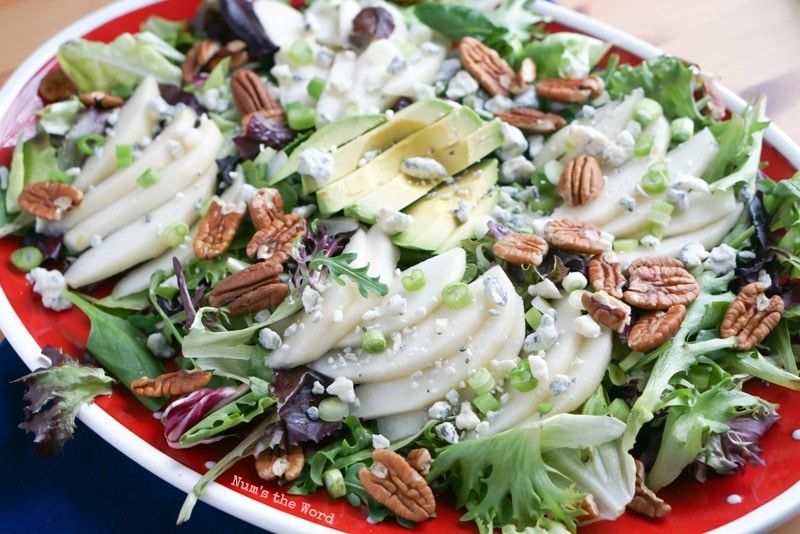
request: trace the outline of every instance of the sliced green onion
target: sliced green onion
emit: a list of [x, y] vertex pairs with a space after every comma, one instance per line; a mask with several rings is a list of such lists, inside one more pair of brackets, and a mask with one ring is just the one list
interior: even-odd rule
[[527, 358], [523, 358], [514, 370], [510, 373], [508, 380], [511, 386], [523, 393], [534, 390], [538, 385], [538, 380], [531, 375], [529, 361]]
[[694, 133], [694, 123], [689, 117], [680, 117], [671, 121], [670, 128], [672, 142], [681, 143], [691, 138]]
[[492, 411], [495, 411], [499, 408], [500, 404], [497, 398], [496, 398], [489, 392], [479, 395], [473, 399], [472, 403], [481, 413], [486, 414]]
[[126, 144], [120, 144], [115, 146], [116, 156], [116, 168], [124, 168], [130, 166], [133, 162], [133, 146]]
[[664, 227], [660, 224], [651, 224], [644, 229], [643, 236], [652, 236], [658, 239], [662, 239], [664, 232]]
[[479, 395], [490, 392], [495, 385], [495, 380], [486, 368], [481, 368], [467, 378], [467, 382], [472, 389]]
[[347, 490], [344, 478], [340, 470], [333, 468], [323, 473], [323, 482], [328, 492], [332, 498], [340, 498], [346, 495]]
[[417, 291], [423, 288], [426, 284], [425, 272], [418, 268], [414, 268], [408, 275], [401, 277], [401, 282], [405, 290], [411, 292]]
[[316, 100], [318, 100], [322, 94], [325, 88], [326, 84], [326, 80], [322, 78], [314, 76], [309, 82], [307, 86], [307, 92], [310, 97]]
[[634, 119], [643, 126], [647, 126], [651, 124], [663, 115], [663, 109], [660, 103], [650, 98], [643, 98], [634, 106], [633, 115]]
[[316, 114], [315, 110], [299, 102], [290, 102], [285, 108], [287, 123], [289, 127], [295, 130], [306, 130], [314, 126], [316, 121]]
[[37, 267], [43, 262], [43, 254], [36, 246], [24, 246], [14, 251], [11, 255], [10, 259], [12, 264], [21, 271], [28, 272]]
[[646, 157], [651, 153], [654, 142], [654, 135], [650, 134], [646, 134], [639, 137], [636, 141], [634, 148], [634, 154], [638, 157]]
[[161, 234], [161, 240], [170, 247], [177, 247], [183, 243], [190, 230], [188, 225], [181, 221], [175, 221], [164, 228]]
[[96, 134], [86, 134], [76, 138], [76, 146], [81, 153], [89, 156], [94, 154], [96, 149], [103, 146], [107, 140], [102, 135]]
[[544, 402], [539, 404], [537, 410], [540, 414], [544, 415], [550, 412], [553, 408], [551, 404], [549, 403]]
[[613, 243], [613, 251], [622, 253], [626, 252], [631, 252], [635, 251], [639, 247], [639, 243], [637, 239], [615, 239]]
[[470, 305], [473, 300], [473, 295], [468, 285], [462, 282], [457, 282], [455, 283], [451, 283], [445, 286], [442, 292], [443, 302], [450, 308], [455, 310], [464, 308]]
[[150, 187], [156, 184], [160, 179], [159, 173], [151, 168], [149, 168], [137, 178], [137, 182], [141, 187], [146, 188]]
[[384, 352], [388, 346], [383, 332], [377, 329], [369, 329], [362, 334], [361, 339], [362, 349], [369, 354], [378, 354]]
[[302, 39], [298, 39], [290, 45], [288, 54], [290, 61], [296, 65], [301, 66], [310, 65], [313, 61], [313, 51], [309, 43]]
[[334, 422], [342, 420], [349, 415], [349, 406], [346, 402], [337, 397], [329, 397], [322, 400], [319, 405], [319, 418], [324, 421], [329, 422]]
[[674, 209], [673, 205], [663, 201], [654, 201], [648, 214], [647, 218], [651, 221], [663, 227], [667, 226], [671, 220], [671, 215]]
[[531, 328], [535, 330], [539, 325], [541, 321], [543, 315], [541, 311], [536, 308], [532, 306], [525, 314], [525, 319], [527, 323]]
[[664, 162], [656, 162], [649, 166], [641, 181], [641, 185], [645, 192], [649, 194], [658, 194], [664, 192], [668, 187], [670, 179], [668, 168]]

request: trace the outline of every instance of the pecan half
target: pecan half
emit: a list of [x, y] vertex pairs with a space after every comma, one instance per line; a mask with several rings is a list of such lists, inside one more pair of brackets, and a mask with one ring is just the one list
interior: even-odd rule
[[292, 445], [285, 451], [278, 447], [266, 449], [257, 455], [255, 461], [255, 467], [260, 478], [269, 481], [282, 478], [288, 481], [294, 481], [301, 473], [305, 463], [305, 456], [301, 447], [297, 445]]
[[373, 465], [371, 469], [363, 467], [358, 471], [359, 479], [367, 493], [392, 511], [399, 517], [414, 522], [421, 522], [429, 518], [435, 511], [436, 504], [433, 493], [423, 476], [419, 473], [400, 455], [393, 451], [386, 449], [379, 449], [372, 452]]
[[296, 213], [290, 213], [278, 218], [272, 219], [266, 227], [258, 230], [248, 243], [246, 249], [247, 256], [252, 259], [267, 260], [271, 262], [282, 263], [288, 259], [295, 240], [306, 234], [307, 228], [305, 219]]
[[241, 315], [255, 312], [278, 305], [288, 296], [289, 286], [278, 277], [283, 270], [283, 266], [279, 264], [259, 262], [224, 278], [214, 287], [209, 296], [209, 303], [215, 307], [226, 307], [231, 315]]
[[540, 265], [549, 248], [547, 242], [537, 235], [520, 233], [515, 232], [504, 236], [494, 244], [492, 250], [495, 256], [515, 265], [531, 265], [536, 266]]
[[635, 460], [636, 467], [635, 490], [634, 497], [627, 507], [628, 509], [651, 518], [661, 518], [666, 516], [671, 510], [671, 506], [659, 497], [645, 485], [644, 478], [644, 464], [639, 460]]
[[721, 338], [737, 337], [739, 341], [733, 348], [743, 351], [750, 350], [763, 340], [779, 322], [784, 310], [783, 300], [777, 295], [767, 298], [765, 294], [766, 289], [763, 283], [753, 282], [743, 287], [726, 312], [720, 327]]
[[575, 156], [568, 162], [563, 171], [558, 184], [557, 190], [567, 206], [573, 207], [584, 205], [598, 198], [604, 186], [604, 180], [600, 166], [595, 157], [585, 154]]
[[629, 346], [633, 351], [647, 352], [661, 345], [673, 337], [680, 327], [686, 315], [686, 307], [681, 304], [670, 306], [666, 311], [656, 310], [645, 313], [636, 321], [632, 327], [627, 340]]
[[607, 250], [610, 244], [608, 240], [603, 239], [602, 231], [596, 226], [590, 223], [574, 219], [555, 219], [547, 222], [544, 229], [544, 238], [552, 246], [566, 250], [589, 254], [599, 254]]
[[631, 310], [630, 306], [621, 300], [611, 296], [603, 291], [598, 291], [593, 293], [587, 292], [583, 293], [581, 301], [589, 314], [595, 321], [608, 327], [618, 332], [622, 332], [626, 326], [630, 323], [631, 317]]
[[603, 79], [595, 75], [591, 75], [583, 78], [573, 77], [551, 78], [540, 80], [536, 85], [537, 94], [542, 97], [552, 100], [565, 103], [584, 103], [590, 99], [595, 98], [604, 92], [605, 86]]
[[566, 120], [559, 115], [552, 113], [548, 113], [535, 109], [518, 107], [520, 108], [513, 108], [507, 111], [495, 113], [495, 117], [510, 125], [514, 126], [527, 133], [534, 134], [544, 134], [551, 133], [561, 128], [566, 124]]
[[254, 71], [247, 69], [237, 69], [231, 76], [231, 95], [237, 109], [242, 117], [242, 123], [245, 128], [253, 114], [259, 114], [270, 119], [283, 118], [283, 111], [276, 99], [272, 96], [266, 83]]
[[244, 65], [249, 59], [246, 43], [240, 39], [233, 40], [223, 45], [218, 41], [208, 39], [197, 41], [187, 53], [184, 61], [181, 66], [182, 81], [188, 86], [193, 83], [201, 72], [209, 72], [225, 58], [229, 58], [229, 70], [234, 70]]
[[205, 387], [210, 381], [212, 377], [212, 372], [207, 370], [186, 370], [182, 369], [175, 372], [162, 374], [154, 378], [143, 377], [133, 381], [130, 386], [132, 391], [139, 395], [149, 397], [159, 397], [171, 395], [175, 396], [193, 392]]
[[601, 290], [616, 298], [621, 299], [623, 294], [623, 288], [626, 282], [618, 257], [615, 252], [606, 252], [593, 256], [588, 263], [588, 275], [591, 283], [595, 290], [599, 291]]
[[80, 204], [83, 198], [83, 194], [80, 190], [69, 184], [58, 182], [51, 182], [41, 181], [39, 182], [31, 182], [25, 185], [19, 195], [17, 201], [22, 210], [35, 216], [50, 221], [59, 221], [65, 211]]
[[469, 36], [461, 39], [459, 46], [459, 54], [464, 69], [468, 71], [491, 96], [510, 96], [510, 88], [516, 77], [516, 73], [505, 60], [501, 58], [497, 51], [487, 46], [477, 39]]
[[62, 69], [56, 69], [45, 75], [40, 82], [39, 87], [39, 94], [46, 102], [56, 102], [66, 100], [77, 94], [77, 90], [74, 84], [64, 72]]
[[210, 203], [207, 211], [199, 222], [198, 231], [193, 242], [193, 249], [197, 257], [201, 259], [214, 259], [219, 257], [229, 248], [244, 217], [246, 210], [246, 205], [243, 200], [236, 204], [229, 204], [219, 199], [215, 199]]
[[628, 266], [628, 287], [623, 294], [623, 299], [630, 304], [646, 310], [665, 310], [674, 305], [679, 304], [687, 305], [695, 300], [699, 294], [700, 288], [693, 276], [687, 271], [681, 261], [672, 257], [655, 256], [636, 259]]
[[281, 194], [277, 189], [271, 188], [260, 188], [251, 198], [248, 205], [249, 209], [250, 217], [256, 229], [260, 230], [269, 226], [273, 220], [284, 216], [284, 206]]
[[536, 76], [536, 65], [533, 59], [527, 57], [523, 59], [511, 85], [510, 90], [511, 94], [520, 94], [528, 89], [535, 80]]
[[430, 452], [427, 448], [422, 447], [411, 450], [407, 455], [407, 463], [423, 476], [427, 476], [429, 472], [432, 458]]
[[96, 107], [102, 109], [110, 109], [122, 106], [125, 102], [123, 98], [105, 93], [101, 91], [93, 91], [91, 92], [79, 94], [79, 100], [85, 105], [91, 107]]

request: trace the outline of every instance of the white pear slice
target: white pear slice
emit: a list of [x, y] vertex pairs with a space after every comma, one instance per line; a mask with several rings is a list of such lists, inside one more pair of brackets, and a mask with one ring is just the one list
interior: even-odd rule
[[282, 48], [287, 47], [304, 36], [305, 21], [301, 12], [293, 8], [287, 3], [276, 0], [253, 0], [252, 5], [254, 13], [269, 39], [276, 45]]

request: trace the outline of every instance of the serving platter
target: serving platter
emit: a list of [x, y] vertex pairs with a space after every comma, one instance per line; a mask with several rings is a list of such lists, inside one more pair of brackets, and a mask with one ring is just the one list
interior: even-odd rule
[[[800, 474], [783, 468], [800, 460], [800, 442], [791, 438], [794, 430], [800, 428], [800, 414], [781, 410], [782, 419], [767, 435], [763, 444], [766, 467], [749, 467], [742, 476], [711, 479], [703, 487], [690, 480], [681, 481], [660, 493], [674, 508], [665, 520], [655, 522], [628, 514], [614, 523], [599, 523], [586, 527], [582, 532], [640, 531], [645, 532], [683, 531], [696, 532], [718, 529], [734, 532], [753, 532], [765, 530], [800, 511]], [[374, 525], [366, 522], [362, 514], [344, 502], [335, 502], [322, 495], [303, 498], [287, 495], [286, 489], [260, 481], [249, 462], [241, 462], [208, 488], [204, 500], [232, 515], [275, 532], [341, 531], [356, 532], [407, 532], [393, 521]], [[0, 164], [7, 164], [19, 132], [32, 132], [34, 111], [39, 104], [36, 92], [40, 78], [54, 65], [53, 58], [60, 43], [80, 35], [107, 42], [123, 31], [133, 31], [152, 14], [176, 20], [192, 16], [198, 2], [129, 0], [114, 3], [76, 23], [53, 37], [24, 62], [0, 91]], [[84, 407], [79, 418], [111, 445], [179, 489], [187, 492], [209, 465], [228, 451], [225, 442], [196, 449], [172, 450], [165, 443], [159, 422], [127, 393], [120, 390], [110, 397], [98, 399], [95, 405]], [[40, 349], [47, 344], [63, 347], [64, 351], [77, 356], [83, 351], [89, 324], [80, 312], [55, 313], [41, 307], [38, 296], [33, 294], [23, 276], [10, 266], [9, 257], [20, 241], [0, 240], [0, 328], [29, 368], [41, 367]], [[584, 32], [612, 42], [625, 61], [634, 62], [660, 54], [659, 50], [612, 28], [555, 5], [539, 2], [536, 11], [552, 16], [559, 26]], [[800, 149], [776, 128], [770, 126], [763, 158], [769, 165], [765, 170], [772, 179], [789, 178], [800, 165]], [[470, 527], [458, 523], [459, 512], [440, 505], [436, 519], [419, 525], [416, 532], [471, 531]], [[798, 401], [800, 395], [777, 387], [754, 386], [765, 399], [786, 406]], [[745, 103], [726, 90], [727, 106], [738, 112]], [[730, 504], [732, 495], [742, 498], [738, 504]]]

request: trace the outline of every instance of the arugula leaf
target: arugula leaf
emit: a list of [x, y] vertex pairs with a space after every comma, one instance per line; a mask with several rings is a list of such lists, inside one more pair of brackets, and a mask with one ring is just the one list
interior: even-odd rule
[[357, 253], [347, 253], [332, 257], [328, 257], [321, 254], [314, 257], [309, 261], [308, 266], [309, 271], [317, 271], [322, 272], [325, 268], [336, 283], [344, 286], [346, 282], [341, 277], [345, 276], [354, 282], [357, 286], [358, 290], [362, 297], [367, 298], [370, 291], [380, 296], [385, 296], [388, 292], [388, 286], [380, 281], [379, 277], [372, 277], [368, 274], [369, 264], [357, 268], [351, 266], [352, 262], [357, 258]]
[[45, 457], [59, 453], [72, 437], [76, 427], [75, 420], [80, 408], [98, 396], [111, 394], [113, 379], [105, 374], [103, 369], [82, 363], [53, 347], [47, 345], [41, 352], [52, 361], [50, 368], [39, 369], [13, 381], [23, 383], [26, 387], [24, 398], [29, 404], [25, 409], [25, 421], [18, 426], [35, 435], [34, 441], [38, 444], [36, 452]]

